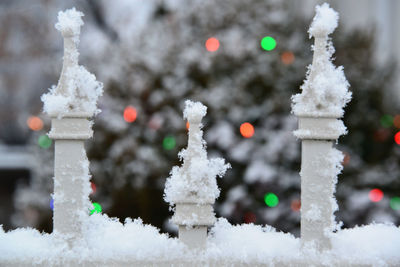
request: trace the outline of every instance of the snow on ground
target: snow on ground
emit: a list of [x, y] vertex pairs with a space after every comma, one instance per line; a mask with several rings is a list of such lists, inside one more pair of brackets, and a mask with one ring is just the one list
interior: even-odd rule
[[371, 264], [375, 266], [395, 266], [400, 264], [400, 228], [392, 225], [382, 224], [375, 224], [342, 230], [332, 235], [332, 250], [321, 253], [310, 250], [301, 250], [300, 239], [288, 233], [277, 232], [273, 227], [249, 224], [232, 225], [225, 219], [220, 219], [210, 231], [206, 249], [199, 251], [190, 251], [178, 239], [170, 237], [166, 234], [159, 233], [158, 229], [150, 225], [144, 225], [140, 219], [133, 220], [127, 219], [123, 225], [115, 218], [110, 218], [105, 215], [94, 214], [87, 220], [87, 227], [82, 240], [70, 249], [60, 234], [41, 234], [37, 230], [25, 228], [12, 231], [6, 233], [0, 229], [0, 264], [22, 263], [39, 264], [46, 260], [57, 263], [73, 259], [80, 261], [105, 261], [109, 262], [114, 260], [155, 262], [160, 261], [217, 261], [241, 263], [254, 263], [281, 262], [285, 263], [304, 260], [314, 260], [334, 264], [341, 261], [351, 264]]

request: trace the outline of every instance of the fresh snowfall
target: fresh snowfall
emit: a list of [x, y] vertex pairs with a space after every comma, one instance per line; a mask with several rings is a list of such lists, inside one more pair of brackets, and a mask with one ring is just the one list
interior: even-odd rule
[[[232, 225], [224, 218], [219, 218], [209, 230], [205, 247], [200, 249], [190, 249], [179, 239], [160, 232], [157, 228], [145, 224], [139, 219], [126, 219], [123, 224], [116, 218], [110, 218], [105, 214], [93, 214], [89, 216], [87, 211], [85, 216], [77, 217], [82, 228], [82, 235], [72, 241], [68, 236], [56, 231], [50, 234], [41, 233], [34, 229], [24, 228], [6, 232], [0, 228], [0, 266], [157, 266], [161, 265], [174, 266], [186, 265], [199, 266], [243, 266], [266, 265], [285, 266], [400, 266], [400, 227], [387, 224], [374, 224], [347, 229], [341, 229], [338, 225], [329, 235], [332, 248], [321, 251], [289, 233], [283, 233], [267, 225], [256, 225], [252, 224]], [[342, 67], [335, 67], [331, 60], [334, 50], [328, 35], [334, 31], [338, 24], [338, 14], [326, 4], [316, 7], [316, 15], [309, 29], [310, 37], [315, 37], [314, 60], [308, 71], [305, 82], [301, 87], [303, 93], [293, 96], [293, 111], [295, 115], [315, 118], [320, 117], [341, 118], [344, 114], [343, 107], [350, 101], [351, 95]], [[230, 166], [224, 159], [207, 159], [206, 142], [202, 139], [201, 120], [206, 114], [207, 108], [199, 102], [186, 101], [183, 116], [190, 124], [187, 148], [178, 154], [184, 165], [173, 167], [165, 187], [165, 200], [172, 208], [180, 203], [213, 204], [220, 194], [216, 177], [222, 177]], [[82, 66], [78, 66], [78, 51], [79, 35], [83, 14], [73, 9], [59, 13], [56, 28], [63, 34], [65, 50], [64, 64], [58, 85], [51, 88], [48, 93], [42, 96], [44, 111], [57, 120], [73, 117], [77, 114], [92, 116], [98, 114], [97, 101], [103, 91], [101, 83]], [[341, 170], [338, 166], [342, 156], [338, 150], [332, 150], [332, 163], [327, 171], [335, 179]], [[321, 212], [316, 206], [301, 212], [310, 220], [318, 220]], [[89, 166], [84, 159], [82, 163], [82, 179], [88, 182]], [[339, 122], [331, 127], [337, 130], [339, 135], [346, 133], [346, 128]], [[297, 132], [300, 138], [308, 133]], [[88, 194], [88, 190], [80, 189], [84, 194]], [[62, 192], [54, 192], [64, 198]], [[196, 219], [191, 223], [196, 225]]]

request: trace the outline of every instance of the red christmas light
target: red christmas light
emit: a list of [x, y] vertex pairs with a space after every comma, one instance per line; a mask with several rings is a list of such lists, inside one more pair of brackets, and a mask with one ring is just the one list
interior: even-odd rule
[[220, 45], [219, 40], [216, 38], [212, 37], [208, 39], [207, 40], [205, 44], [205, 48], [206, 46], [207, 51], [212, 52], [214, 52], [218, 50]]
[[382, 190], [375, 188], [376, 189], [372, 189], [369, 193], [369, 199], [373, 202], [378, 202], [382, 200], [384, 195], [384, 192], [383, 194]]
[[247, 138], [251, 138], [254, 134], [254, 129], [253, 125], [247, 122], [246, 122], [242, 124], [241, 124], [240, 128], [240, 132], [243, 137]]
[[35, 116], [32, 116], [28, 118], [27, 123], [28, 127], [32, 130], [34, 131], [38, 131], [42, 129], [43, 127], [43, 122], [39, 117]]
[[123, 116], [125, 121], [131, 123], [135, 121], [137, 117], [137, 113], [136, 109], [132, 106], [127, 106], [124, 111]]
[[292, 200], [291, 205], [291, 209], [296, 212], [299, 211], [300, 211], [301, 206], [301, 202], [300, 199], [294, 199], [296, 200]]
[[400, 132], [397, 132], [394, 137], [395, 142], [399, 145], [400, 145]]

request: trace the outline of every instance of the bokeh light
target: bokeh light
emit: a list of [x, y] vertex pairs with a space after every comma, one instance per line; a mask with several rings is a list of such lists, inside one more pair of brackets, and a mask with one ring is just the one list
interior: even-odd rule
[[102, 208], [100, 204], [95, 202], [93, 204], [92, 202], [93, 208], [94, 209], [90, 210], [90, 215], [94, 214], [95, 213], [100, 213], [102, 212]]
[[287, 52], [282, 53], [281, 58], [282, 63], [286, 65], [289, 65], [293, 63], [295, 59], [295, 57], [293, 53], [289, 51], [285, 51]]
[[38, 144], [41, 148], [46, 149], [50, 147], [52, 143], [52, 140], [46, 135], [43, 135], [39, 136], [38, 140]]
[[273, 37], [267, 36], [265, 37], [261, 40], [261, 46], [264, 50], [269, 51], [273, 50], [274, 48], [275, 50], [276, 45], [276, 41]]
[[386, 114], [382, 116], [380, 120], [381, 125], [386, 128], [390, 128], [393, 124], [393, 117], [390, 115]]
[[278, 205], [279, 201], [279, 200], [276, 194], [272, 193], [267, 193], [266, 195], [265, 193], [264, 200], [267, 206], [272, 207], [274, 207]]
[[28, 118], [27, 123], [28, 127], [32, 130], [34, 131], [38, 131], [42, 129], [43, 127], [43, 122], [39, 117], [35, 116], [32, 116]]
[[397, 211], [400, 210], [400, 197], [392, 197], [390, 200], [390, 206], [392, 209]]
[[346, 166], [350, 161], [350, 157], [349, 153], [345, 152], [343, 152], [344, 156], [342, 163], [343, 166]]
[[246, 122], [242, 124], [241, 124], [240, 128], [240, 132], [243, 137], [247, 138], [251, 138], [254, 134], [254, 129], [253, 125], [247, 122]]
[[396, 115], [393, 119], [393, 124], [396, 128], [400, 128], [400, 115]]
[[388, 129], [383, 128], [376, 130], [373, 135], [373, 137], [376, 142], [384, 142], [390, 137], [391, 133], [392, 132]]
[[124, 110], [123, 116], [125, 121], [131, 123], [135, 121], [137, 117], [137, 110], [132, 106], [127, 106]]
[[291, 207], [292, 211], [298, 212], [298, 210], [299, 212], [301, 207], [301, 203], [300, 199], [295, 199], [291, 201]]
[[163, 139], [163, 148], [166, 150], [170, 150], [174, 148], [176, 144], [176, 141], [174, 137], [172, 136], [168, 136]]
[[148, 127], [149, 127], [154, 130], [158, 130], [162, 125], [163, 123], [163, 119], [160, 117], [156, 115], [153, 115], [149, 121], [148, 123]]
[[394, 137], [395, 142], [399, 145], [400, 145], [400, 132], [397, 132]]
[[214, 37], [212, 37], [208, 39], [207, 40], [205, 44], [205, 48], [206, 46], [207, 51], [212, 52], [214, 52], [218, 50], [220, 45], [220, 43], [218, 39]]
[[382, 190], [376, 188], [371, 190], [370, 189], [369, 195], [369, 199], [373, 202], [378, 202], [382, 200], [384, 195], [384, 192], [383, 194]]
[[244, 222], [247, 223], [255, 223], [256, 221], [256, 215], [252, 212], [246, 212], [244, 215]]
[[97, 193], [96, 192], [97, 188], [95, 184], [92, 182], [91, 183], [91, 190], [92, 190], [91, 194]]

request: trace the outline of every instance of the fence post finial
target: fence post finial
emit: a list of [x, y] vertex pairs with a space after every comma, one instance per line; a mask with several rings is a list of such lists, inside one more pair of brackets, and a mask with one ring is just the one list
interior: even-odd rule
[[57, 86], [50, 88], [49, 93], [42, 95], [42, 100], [44, 104], [44, 111], [52, 117], [52, 126], [48, 136], [55, 140], [54, 185], [54, 192], [53, 196], [54, 202], [53, 228], [54, 232], [62, 234], [70, 243], [82, 237], [82, 231], [91, 206], [89, 201], [90, 187], [89, 164], [84, 147], [84, 141], [92, 136], [92, 122], [87, 119], [99, 112], [96, 101], [103, 91], [102, 84], [97, 81], [95, 76], [87, 71], [84, 67], [78, 65], [78, 56], [77, 45], [79, 41], [80, 28], [83, 24], [82, 13], [72, 8], [58, 14], [58, 21], [55, 27], [62, 33], [64, 40], [64, 54], [62, 72]]
[[293, 133], [302, 140], [301, 185], [301, 239], [303, 245], [316, 247], [319, 251], [331, 248], [330, 235], [337, 227], [334, 217], [334, 213], [337, 209], [337, 204], [334, 195], [337, 179], [337, 175], [341, 172], [343, 156], [341, 152], [332, 147], [332, 143], [342, 135], [347, 133], [346, 127], [339, 118], [343, 116], [345, 105], [351, 100], [351, 94], [348, 90], [349, 85], [344, 75], [342, 67], [335, 67], [331, 60], [334, 49], [327, 35], [334, 31], [338, 24], [338, 13], [325, 4], [316, 7], [316, 14], [309, 30], [310, 36], [315, 38], [314, 53], [312, 65], [309, 67], [306, 79], [301, 87], [302, 93], [292, 96], [292, 112], [299, 117], [299, 129]]
[[205, 146], [205, 142], [202, 137], [203, 136], [201, 120], [205, 116], [207, 108], [199, 102], [193, 102], [189, 100], [185, 102], [184, 118], [188, 119], [189, 127], [189, 134], [188, 147], [180, 152], [179, 156], [183, 163], [182, 167], [174, 166], [166, 182], [165, 191], [165, 199], [171, 206], [175, 206], [175, 212], [172, 221], [179, 226], [179, 239], [189, 246], [195, 248], [204, 247], [206, 243], [207, 233], [207, 226], [212, 225], [215, 221], [215, 217], [212, 206], [220, 192], [216, 182], [216, 176], [222, 177], [230, 165], [225, 163], [224, 159], [219, 158], [208, 160]]

